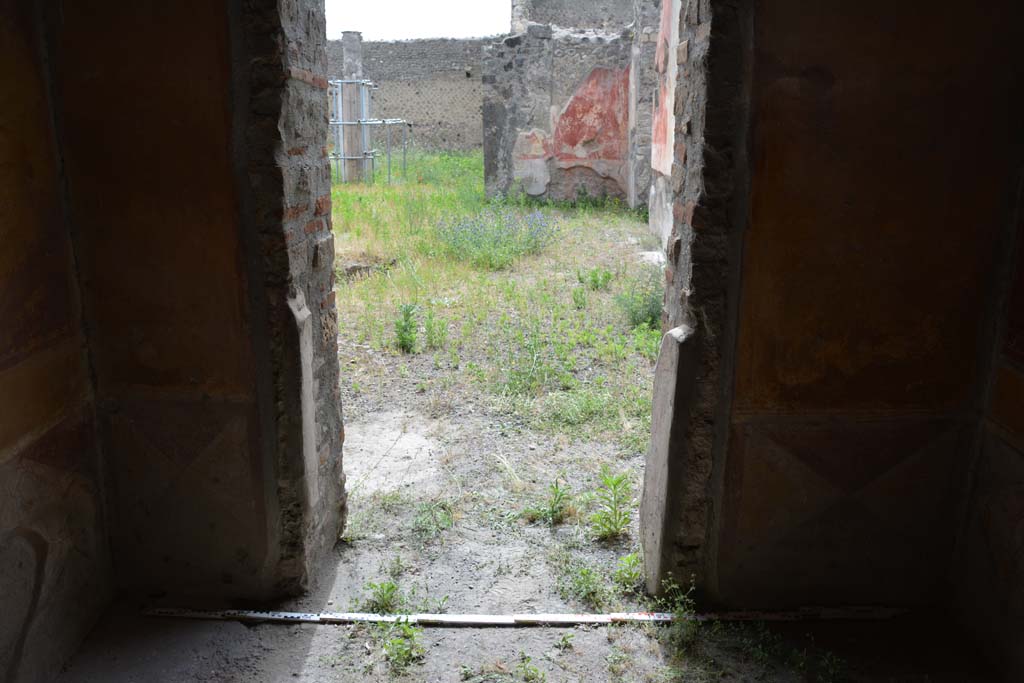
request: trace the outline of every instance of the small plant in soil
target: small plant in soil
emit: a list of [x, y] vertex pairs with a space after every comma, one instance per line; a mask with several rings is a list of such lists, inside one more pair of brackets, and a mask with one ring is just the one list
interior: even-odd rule
[[392, 614], [398, 611], [404, 600], [398, 585], [391, 580], [378, 583], [369, 582], [365, 585], [364, 589], [370, 592], [370, 596], [360, 604], [362, 611], [377, 614]]
[[695, 579], [691, 578], [690, 586], [684, 589], [670, 576], [663, 581], [664, 596], [660, 601], [661, 608], [665, 611], [671, 612], [675, 618], [664, 632], [664, 642], [680, 656], [692, 653], [700, 641], [701, 633], [701, 622], [696, 619], [696, 607], [693, 595], [695, 588]]
[[610, 286], [614, 274], [610, 270], [600, 267], [595, 267], [585, 273], [581, 271], [577, 271], [577, 278], [580, 283], [592, 290], [597, 291], [607, 290]]
[[591, 531], [596, 539], [606, 541], [618, 538], [626, 534], [631, 520], [631, 509], [635, 503], [632, 497], [632, 487], [627, 472], [613, 473], [608, 466], [604, 465], [601, 470], [600, 477], [601, 485], [594, 494], [598, 509], [590, 516]]
[[639, 553], [635, 552], [624, 556], [618, 560], [616, 568], [613, 574], [613, 579], [618, 586], [625, 592], [635, 592], [639, 590], [642, 577], [642, 563]]
[[587, 296], [586, 289], [581, 286], [572, 288], [572, 296], [574, 307], [578, 310], [582, 310], [586, 308], [587, 304]]
[[442, 532], [454, 526], [454, 510], [452, 505], [449, 501], [443, 500], [424, 503], [418, 506], [413, 522], [413, 531], [421, 540], [425, 541], [435, 538]]
[[546, 679], [546, 674], [537, 667], [531, 664], [533, 658], [520, 651], [519, 662], [515, 669], [516, 675], [525, 683], [543, 683]]
[[822, 683], [841, 683], [849, 679], [848, 666], [846, 661], [831, 652], [824, 652], [818, 658], [817, 664], [818, 680]]
[[403, 560], [400, 555], [395, 555], [389, 563], [386, 568], [388, 576], [393, 580], [397, 580], [409, 567]]
[[566, 633], [561, 636], [559, 641], [555, 643], [554, 647], [558, 650], [564, 652], [573, 649], [573, 644], [574, 634], [570, 633]]
[[402, 304], [398, 310], [398, 317], [395, 322], [395, 326], [396, 342], [398, 349], [404, 353], [414, 353], [416, 348], [418, 333], [418, 323], [416, 318], [417, 308], [414, 304]]
[[491, 664], [475, 668], [465, 665], [460, 666], [460, 680], [469, 683], [505, 683], [514, 680], [512, 673], [508, 671], [508, 665], [502, 661], [498, 661]]
[[422, 661], [425, 655], [425, 650], [420, 640], [423, 629], [403, 621], [392, 624], [379, 624], [379, 637], [385, 659], [394, 673], [399, 674], [404, 673], [407, 668], [417, 662]]
[[548, 486], [548, 495], [543, 505], [526, 509], [523, 514], [524, 518], [529, 522], [542, 522], [549, 526], [556, 526], [564, 522], [571, 511], [571, 495], [568, 489], [556, 479]]
[[653, 326], [645, 322], [635, 327], [632, 332], [634, 349], [636, 350], [649, 360], [654, 361], [657, 359], [660, 349], [662, 337], [661, 329], [658, 325]]
[[624, 291], [616, 296], [616, 301], [622, 310], [630, 326], [635, 328], [645, 324], [651, 329], [656, 329], [660, 328], [663, 300], [663, 276], [660, 268], [648, 268], [645, 273], [630, 280]]
[[558, 576], [556, 586], [560, 597], [564, 600], [575, 600], [595, 610], [603, 609], [613, 598], [613, 592], [608, 585], [602, 572], [584, 561], [573, 557], [566, 548], [561, 548], [552, 555], [551, 560], [555, 566]]
[[629, 656], [618, 647], [613, 647], [605, 659], [609, 672], [616, 681], [621, 680], [623, 675], [626, 673], [630, 660]]
[[427, 348], [432, 350], [443, 349], [448, 343], [448, 321], [435, 316], [433, 309], [429, 309], [423, 320], [423, 330], [426, 334], [427, 338]]

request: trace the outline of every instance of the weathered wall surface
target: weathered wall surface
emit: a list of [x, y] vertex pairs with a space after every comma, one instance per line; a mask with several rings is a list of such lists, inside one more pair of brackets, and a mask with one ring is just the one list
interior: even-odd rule
[[[266, 2], [266, 22], [280, 31], [280, 44], [258, 53], [266, 63], [253, 66], [253, 72], [235, 75], [239, 81], [268, 85], [250, 95], [247, 135], [235, 155], [248, 154], [248, 169], [241, 167], [237, 185], [246, 189], [252, 229], [243, 229], [253, 274], [262, 277], [263, 295], [256, 298], [256, 308], [268, 311], [269, 356], [273, 395], [263, 408], [273, 412], [274, 432], [265, 443], [275, 445], [277, 498], [281, 510], [279, 562], [274, 591], [295, 593], [311, 583], [309, 572], [333, 547], [345, 523], [347, 509], [342, 457], [344, 434], [339, 376], [331, 217], [331, 173], [325, 145], [328, 123], [326, 29], [323, 3], [318, 0], [278, 0]], [[249, 44], [264, 47], [262, 16], [248, 9], [244, 16]], [[262, 106], [266, 95], [277, 95], [280, 109], [272, 115]]]
[[[926, 36], [919, 29], [919, 12], [888, 7], [884, 18], [889, 31], [871, 33], [877, 19], [849, 6], [820, 7], [791, 1], [759, 3], [756, 9], [751, 220], [746, 232], [733, 407], [719, 527], [718, 588], [721, 598], [747, 605], [771, 595], [774, 602], [925, 603], [938, 599], [950, 566], [957, 496], [967, 467], [978, 373], [979, 337], [998, 238], [1010, 219], [1008, 205], [1021, 159], [1013, 110], [1013, 35], [1000, 27], [1019, 25], [1020, 14], [1006, 1], [965, 17], [954, 8], [934, 7]], [[947, 135], [952, 126], [976, 130], [969, 140]], [[934, 39], [957, 48], [925, 55]]]
[[[652, 188], [649, 208], [651, 229], [663, 239], [667, 254], [664, 326], [676, 332], [677, 346], [663, 347], [656, 374], [656, 387], [678, 383], [675, 402], [659, 404], [653, 417], [656, 426], [646, 467], [641, 516], [648, 590], [659, 591], [667, 573], [684, 582], [692, 575], [704, 596], [715, 589], [715, 538], [710, 529], [721, 494], [713, 495], [710, 483], [720, 460], [729, 404], [723, 382], [731, 375], [732, 319], [739, 273], [740, 236], [746, 223], [746, 156], [749, 98], [746, 76], [750, 67], [751, 19], [749, 2], [664, 0], [654, 63], [658, 79], [652, 135]], [[681, 369], [679, 377], [664, 377], [672, 364]]]
[[631, 173], [629, 205], [648, 205], [651, 185], [651, 154], [655, 95], [659, 85], [658, 75], [655, 69], [656, 48], [660, 24], [662, 0], [635, 0], [633, 7], [634, 25], [630, 80], [630, 117], [632, 132], [630, 142]]
[[1017, 270], [1004, 301], [1000, 300], [998, 308], [1002, 310], [987, 399], [987, 407], [979, 436], [978, 460], [973, 473], [971, 493], [954, 576], [960, 610], [979, 635], [979, 640], [992, 656], [1001, 661], [1013, 681], [1024, 677], [1024, 578], [1024, 344], [1024, 231], [1017, 228], [1015, 262], [1007, 265]]
[[[971, 464], [990, 324], [985, 301], [990, 299], [1024, 153], [1019, 133], [1022, 65], [1009, 27], [1020, 26], [1020, 9], [1009, 1], [968, 17], [950, 7], [933, 7], [926, 33], [919, 29], [920, 14], [896, 8], [878, 16], [838, 3], [762, 2], [750, 13], [745, 2], [665, 3], [657, 60], [661, 83], [654, 128], [652, 226], [664, 236], [670, 259], [667, 322], [685, 338], [670, 365], [691, 376], [689, 391], [675, 391], [677, 413], [659, 421], [668, 436], [663, 453], [651, 451], [667, 481], [651, 483], [662, 495], [663, 537], [645, 487], [644, 536], [648, 560], [677, 575], [695, 574], [705, 595], [722, 604], [749, 606], [869, 603], [946, 604], [961, 502]], [[989, 432], [979, 463], [966, 558], [982, 614], [1015, 624], [1021, 565], [1018, 444], [1020, 385], [1011, 352], [1018, 337], [1010, 312], [1004, 352], [994, 371]], [[1002, 652], [1020, 652], [1019, 628], [1002, 630]], [[932, 40], [954, 47], [939, 56], [925, 48]], [[979, 131], [968, 139], [948, 134], [951, 127]], [[649, 573], [651, 588], [665, 572]]]
[[[310, 567], [332, 546], [345, 519], [328, 169], [326, 161], [325, 30], [322, 4], [312, 0], [255, 3], [133, 2], [99, 8], [2, 0], [0, 4], [0, 65], [5, 106], [0, 117], [0, 415], [0, 605], [0, 676], [9, 681], [49, 681], [111, 595], [115, 572], [120, 589], [264, 600], [297, 592], [308, 584]], [[160, 135], [124, 134], [158, 120]], [[178, 37], [189, 34], [189, 50], [181, 51]]]
[[549, 24], [562, 27], [582, 29], [598, 29], [614, 32], [621, 31], [634, 21], [633, 0], [587, 0], [583, 3], [579, 0], [512, 0], [512, 33], [524, 32], [529, 23]]
[[64, 216], [58, 159], [49, 101], [49, 81], [43, 61], [42, 25], [33, 2], [0, 1], [0, 153], [0, 607], [0, 679], [7, 681], [44, 681], [53, 677], [92, 624], [111, 593], [112, 577], [106, 536], [101, 463], [94, 426], [93, 401], [71, 241]]
[[[379, 118], [401, 118], [413, 122], [415, 144], [433, 150], [479, 150], [483, 141], [481, 68], [482, 48], [487, 39], [428, 39], [421, 40], [381, 42], [363, 42], [363, 76], [380, 86], [372, 95], [372, 116]], [[340, 41], [330, 41], [328, 47], [328, 73], [332, 79], [341, 78], [344, 51]]]
[[[167, 4], [142, 2], [100, 10], [66, 6], [55, 44], [63, 138], [73, 221], [81, 235], [80, 258], [102, 410], [101, 420], [115, 486], [113, 544], [121, 585], [175, 591], [197, 585], [247, 593], [266, 585], [268, 502], [260, 479], [257, 405], [238, 217], [232, 173], [228, 20], [224, 6], [201, 2]], [[137, 121], [164, 121], [159, 135], [123, 136]], [[94, 37], [112, 29], [125, 37], [117, 43], [96, 43]], [[175, 50], [175, 35], [189, 33], [190, 50]], [[184, 100], [194, 104], [171, 118], [166, 114]], [[136, 57], [123, 60], [126, 49]]]
[[484, 64], [485, 175], [487, 194], [492, 197], [522, 191], [533, 197], [571, 201], [583, 193], [592, 197], [610, 196], [625, 199], [630, 195], [630, 99], [629, 92], [632, 46], [631, 33], [572, 32], [534, 24], [523, 34], [511, 36], [486, 48]]

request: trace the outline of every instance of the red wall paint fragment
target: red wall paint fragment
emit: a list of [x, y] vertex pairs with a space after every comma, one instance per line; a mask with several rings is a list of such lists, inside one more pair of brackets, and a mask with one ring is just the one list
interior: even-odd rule
[[565, 162], [585, 160], [624, 160], [628, 152], [628, 97], [629, 69], [619, 70], [604, 68], [595, 68], [584, 82], [576, 91], [557, 120], [555, 127], [553, 152], [556, 159]]

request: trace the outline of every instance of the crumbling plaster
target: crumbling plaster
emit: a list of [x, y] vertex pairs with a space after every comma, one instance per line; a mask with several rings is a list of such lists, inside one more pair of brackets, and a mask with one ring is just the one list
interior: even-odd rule
[[534, 197], [572, 200], [581, 195], [627, 198], [630, 176], [630, 75], [632, 52], [632, 33], [610, 34], [593, 31], [573, 31], [533, 23], [524, 34], [511, 36], [485, 49], [484, 67], [485, 177], [488, 196], [498, 196], [521, 190]]

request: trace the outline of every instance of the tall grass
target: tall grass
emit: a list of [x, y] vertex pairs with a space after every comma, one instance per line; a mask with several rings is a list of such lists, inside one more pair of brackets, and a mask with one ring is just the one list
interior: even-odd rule
[[460, 154], [456, 153], [433, 154], [414, 152], [409, 156], [407, 173], [404, 179], [397, 165], [393, 166], [392, 183], [388, 184], [378, 164], [375, 184], [335, 184], [332, 191], [333, 219], [338, 254], [343, 257], [350, 256], [391, 257], [430, 249], [430, 239], [434, 228], [439, 222], [477, 214], [485, 205], [482, 156], [477, 153]]

